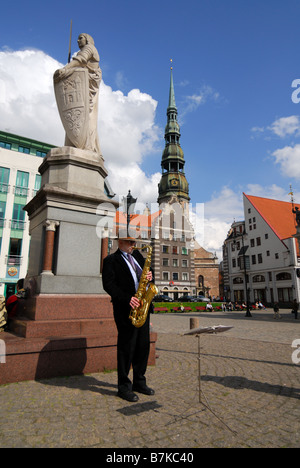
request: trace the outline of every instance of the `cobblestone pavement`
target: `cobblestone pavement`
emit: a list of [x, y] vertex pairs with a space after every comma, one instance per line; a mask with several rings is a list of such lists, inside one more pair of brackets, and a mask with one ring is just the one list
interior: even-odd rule
[[[243, 313], [214, 313], [198, 315], [200, 326], [225, 325], [233, 326], [232, 330], [214, 335], [200, 335], [201, 360], [198, 359], [198, 338], [194, 336], [183, 336], [182, 333], [190, 328], [190, 314], [151, 315], [152, 328], [158, 332], [157, 351], [157, 366], [149, 367], [147, 372], [148, 384], [156, 390], [154, 397], [141, 395], [138, 403], [128, 403], [116, 397], [116, 372], [103, 373], [12, 384], [0, 386], [0, 447], [53, 447], [138, 448], [149, 447], [153, 449], [172, 448], [264, 447], [275, 448], [282, 447], [295, 448], [300, 446], [300, 364], [293, 364], [292, 353], [300, 358], [300, 353], [291, 347], [293, 341], [300, 338], [300, 320], [294, 320], [290, 313], [284, 313], [282, 320], [274, 320], [270, 311], [253, 312], [253, 318], [245, 318]], [[201, 368], [201, 397], [199, 402], [199, 361]]]

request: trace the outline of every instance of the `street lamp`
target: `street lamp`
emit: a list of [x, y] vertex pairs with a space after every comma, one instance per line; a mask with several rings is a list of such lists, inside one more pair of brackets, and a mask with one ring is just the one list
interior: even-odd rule
[[[249, 292], [248, 289], [248, 281], [246, 267], [246, 257], [245, 253], [246, 251], [244, 243], [244, 241], [245, 229], [242, 234], [241, 232], [242, 244], [242, 250], [241, 248], [240, 252], [242, 251], [243, 260], [244, 274], [244, 278], [246, 297], [246, 313], [245, 317], [252, 317], [250, 310]], [[233, 242], [236, 244], [236, 241], [235, 238]], [[236, 232], [234, 236], [236, 239]]]
[[134, 210], [134, 206], [137, 200], [137, 198], [132, 197], [131, 192], [129, 189], [127, 197], [123, 197], [123, 206], [124, 206], [127, 217], [127, 237], [131, 237], [129, 235], [129, 227], [131, 215], [132, 215]]
[[252, 317], [250, 310], [249, 297], [248, 285], [248, 281], [246, 269], [246, 258], [245, 253], [244, 238], [245, 230], [244, 230], [241, 236], [242, 238], [242, 246], [243, 254], [244, 272], [245, 283], [246, 293], [246, 304], [247, 308], [245, 317]]

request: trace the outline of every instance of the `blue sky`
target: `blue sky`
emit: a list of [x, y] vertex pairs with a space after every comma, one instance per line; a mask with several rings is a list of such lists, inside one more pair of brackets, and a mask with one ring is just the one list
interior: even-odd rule
[[[109, 128], [102, 124], [104, 158], [111, 171], [123, 171], [128, 157], [131, 169], [122, 184], [112, 187], [116, 192], [131, 189], [140, 200], [152, 202], [156, 201], [156, 188], [164, 142], [164, 132], [168, 100], [171, 57], [173, 61], [175, 93], [181, 130], [181, 145], [186, 159], [186, 175], [190, 185], [190, 196], [193, 204], [204, 203], [207, 225], [206, 248], [218, 251], [232, 221], [243, 217], [242, 204], [242, 192], [265, 197], [289, 200], [289, 187], [292, 183], [296, 201], [300, 202], [300, 105], [291, 101], [293, 80], [300, 79], [299, 28], [300, 0], [175, 0], [171, 2], [166, 0], [100, 0], [83, 3], [76, 0], [44, 2], [28, 0], [4, 3], [1, 7], [0, 49], [3, 67], [13, 52], [31, 50], [42, 51], [47, 60], [66, 64], [68, 53], [70, 20], [73, 20], [72, 54], [78, 50], [76, 40], [79, 33], [84, 32], [92, 35], [100, 55], [107, 106], [113, 106], [117, 97], [124, 124], [127, 112], [133, 129], [135, 120], [143, 111], [148, 120], [136, 135], [137, 141], [128, 141], [128, 148], [134, 148], [131, 156], [118, 154], [126, 143], [125, 139], [118, 141], [117, 127], [119, 120], [111, 116], [112, 122]], [[0, 129], [47, 141], [56, 145], [55, 124], [47, 136], [25, 111], [25, 104], [20, 91], [19, 99], [9, 101], [9, 112], [0, 117]], [[0, 103], [5, 110], [8, 102], [1, 94], [1, 90], [8, 96], [9, 82], [14, 87], [13, 78], [19, 69], [15, 66], [5, 70], [7, 81], [2, 87], [0, 78]], [[25, 61], [21, 55], [22, 66], [35, 67], [35, 74], [44, 73], [50, 68], [36, 60], [24, 65]], [[49, 90], [49, 83], [41, 82], [37, 107]], [[48, 96], [40, 110], [40, 119], [48, 114], [42, 110], [47, 106], [53, 106]], [[138, 185], [132, 182], [139, 174], [137, 167], [143, 172], [144, 182]], [[111, 109], [103, 105], [104, 121]], [[31, 77], [23, 93], [30, 93]], [[133, 100], [128, 98], [132, 90], [137, 90]], [[26, 118], [18, 119], [21, 108]], [[27, 74], [19, 68], [25, 82]], [[9, 116], [16, 112], [16, 117], [10, 121]]]

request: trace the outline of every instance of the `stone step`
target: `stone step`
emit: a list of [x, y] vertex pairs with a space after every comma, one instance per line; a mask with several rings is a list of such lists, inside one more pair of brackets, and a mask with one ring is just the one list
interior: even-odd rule
[[51, 320], [40, 320], [36, 321], [29, 319], [26, 317], [20, 317], [12, 321], [11, 328], [12, 332], [19, 336], [28, 338], [51, 337], [78, 336], [87, 336], [109, 334], [116, 334], [116, 328], [114, 320], [112, 318], [90, 319]]

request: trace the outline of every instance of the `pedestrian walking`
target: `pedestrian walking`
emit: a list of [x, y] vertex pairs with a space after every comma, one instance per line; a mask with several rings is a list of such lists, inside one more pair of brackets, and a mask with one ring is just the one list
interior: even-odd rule
[[295, 319], [299, 318], [298, 317], [298, 313], [299, 305], [296, 299], [294, 299], [292, 307], [292, 313], [295, 314]]
[[273, 307], [274, 313], [274, 319], [281, 319], [281, 316], [279, 312], [279, 306], [278, 302], [275, 302]]

